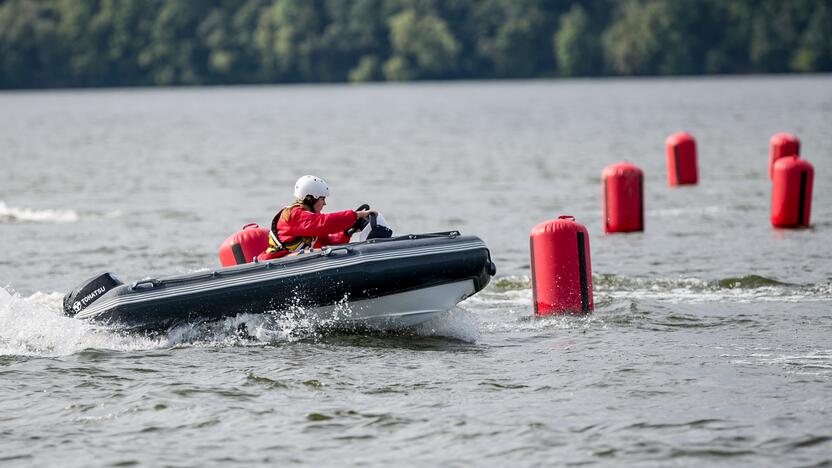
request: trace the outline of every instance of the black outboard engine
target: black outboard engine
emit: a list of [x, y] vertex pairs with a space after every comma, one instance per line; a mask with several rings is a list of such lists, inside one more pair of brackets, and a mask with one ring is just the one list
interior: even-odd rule
[[122, 284], [113, 274], [108, 272], [89, 279], [64, 296], [63, 305], [65, 314], [69, 316], [74, 316], [83, 310], [103, 295], [108, 291]]

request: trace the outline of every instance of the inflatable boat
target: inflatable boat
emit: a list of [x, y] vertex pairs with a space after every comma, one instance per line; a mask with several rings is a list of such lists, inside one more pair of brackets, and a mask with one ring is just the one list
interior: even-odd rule
[[159, 331], [184, 323], [206, 322], [245, 314], [279, 314], [292, 311], [335, 327], [355, 327], [385, 330], [408, 328], [430, 319], [484, 288], [496, 271], [486, 244], [479, 238], [453, 231], [367, 240], [263, 262], [247, 263], [191, 274], [145, 279], [125, 285], [112, 273], [104, 273], [86, 281], [64, 297], [64, 311], [68, 315], [133, 331]]

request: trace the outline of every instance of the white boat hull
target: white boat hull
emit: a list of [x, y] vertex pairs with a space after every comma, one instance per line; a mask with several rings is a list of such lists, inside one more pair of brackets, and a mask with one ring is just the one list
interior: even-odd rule
[[410, 328], [426, 321], [449, 309], [476, 292], [473, 279], [431, 287], [330, 306], [319, 307], [305, 311], [310, 319], [325, 326], [350, 328], [357, 327], [379, 330], [393, 330]]

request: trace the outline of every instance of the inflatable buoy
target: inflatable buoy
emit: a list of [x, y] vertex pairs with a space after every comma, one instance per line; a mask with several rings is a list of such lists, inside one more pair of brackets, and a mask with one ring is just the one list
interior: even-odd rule
[[531, 277], [533, 293], [534, 313], [539, 316], [563, 313], [586, 313], [594, 310], [591, 275], [590, 250], [588, 232], [584, 226], [576, 222], [573, 216], [561, 216], [556, 220], [544, 222], [534, 227], [530, 234]]
[[673, 186], [689, 184], [697, 184], [698, 180], [697, 165], [696, 145], [695, 141], [691, 135], [685, 132], [670, 135], [665, 141], [666, 149], [667, 182], [669, 186]]
[[776, 227], [791, 228], [806, 227], [810, 225], [811, 204], [814, 170], [810, 163], [795, 156], [780, 157], [775, 163], [773, 169], [771, 208], [770, 216], [772, 225]]
[[800, 148], [800, 140], [795, 136], [788, 133], [777, 133], [771, 137], [770, 142], [769, 175], [769, 179], [773, 178], [774, 165], [778, 159], [789, 156], [799, 156]]
[[239, 231], [228, 237], [221, 245], [218, 250], [218, 257], [223, 267], [249, 263], [258, 255], [266, 250], [268, 246], [268, 241], [269, 233], [268, 229], [261, 228], [256, 224], [252, 223], [246, 225]]
[[602, 199], [603, 225], [606, 233], [644, 231], [643, 202], [643, 172], [635, 166], [626, 162], [608, 165], [602, 172]]

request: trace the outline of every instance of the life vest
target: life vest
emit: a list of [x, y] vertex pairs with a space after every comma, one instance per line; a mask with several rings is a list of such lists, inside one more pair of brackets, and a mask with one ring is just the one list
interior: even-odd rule
[[281, 220], [288, 222], [291, 210], [297, 207], [304, 209], [306, 205], [299, 201], [280, 210], [273, 219], [269, 233], [269, 238], [268, 247], [265, 253], [274, 253], [282, 251], [286, 251], [291, 253], [300, 251], [306, 248], [312, 248], [317, 238], [313, 237], [296, 237], [282, 243], [278, 238], [277, 224]]

